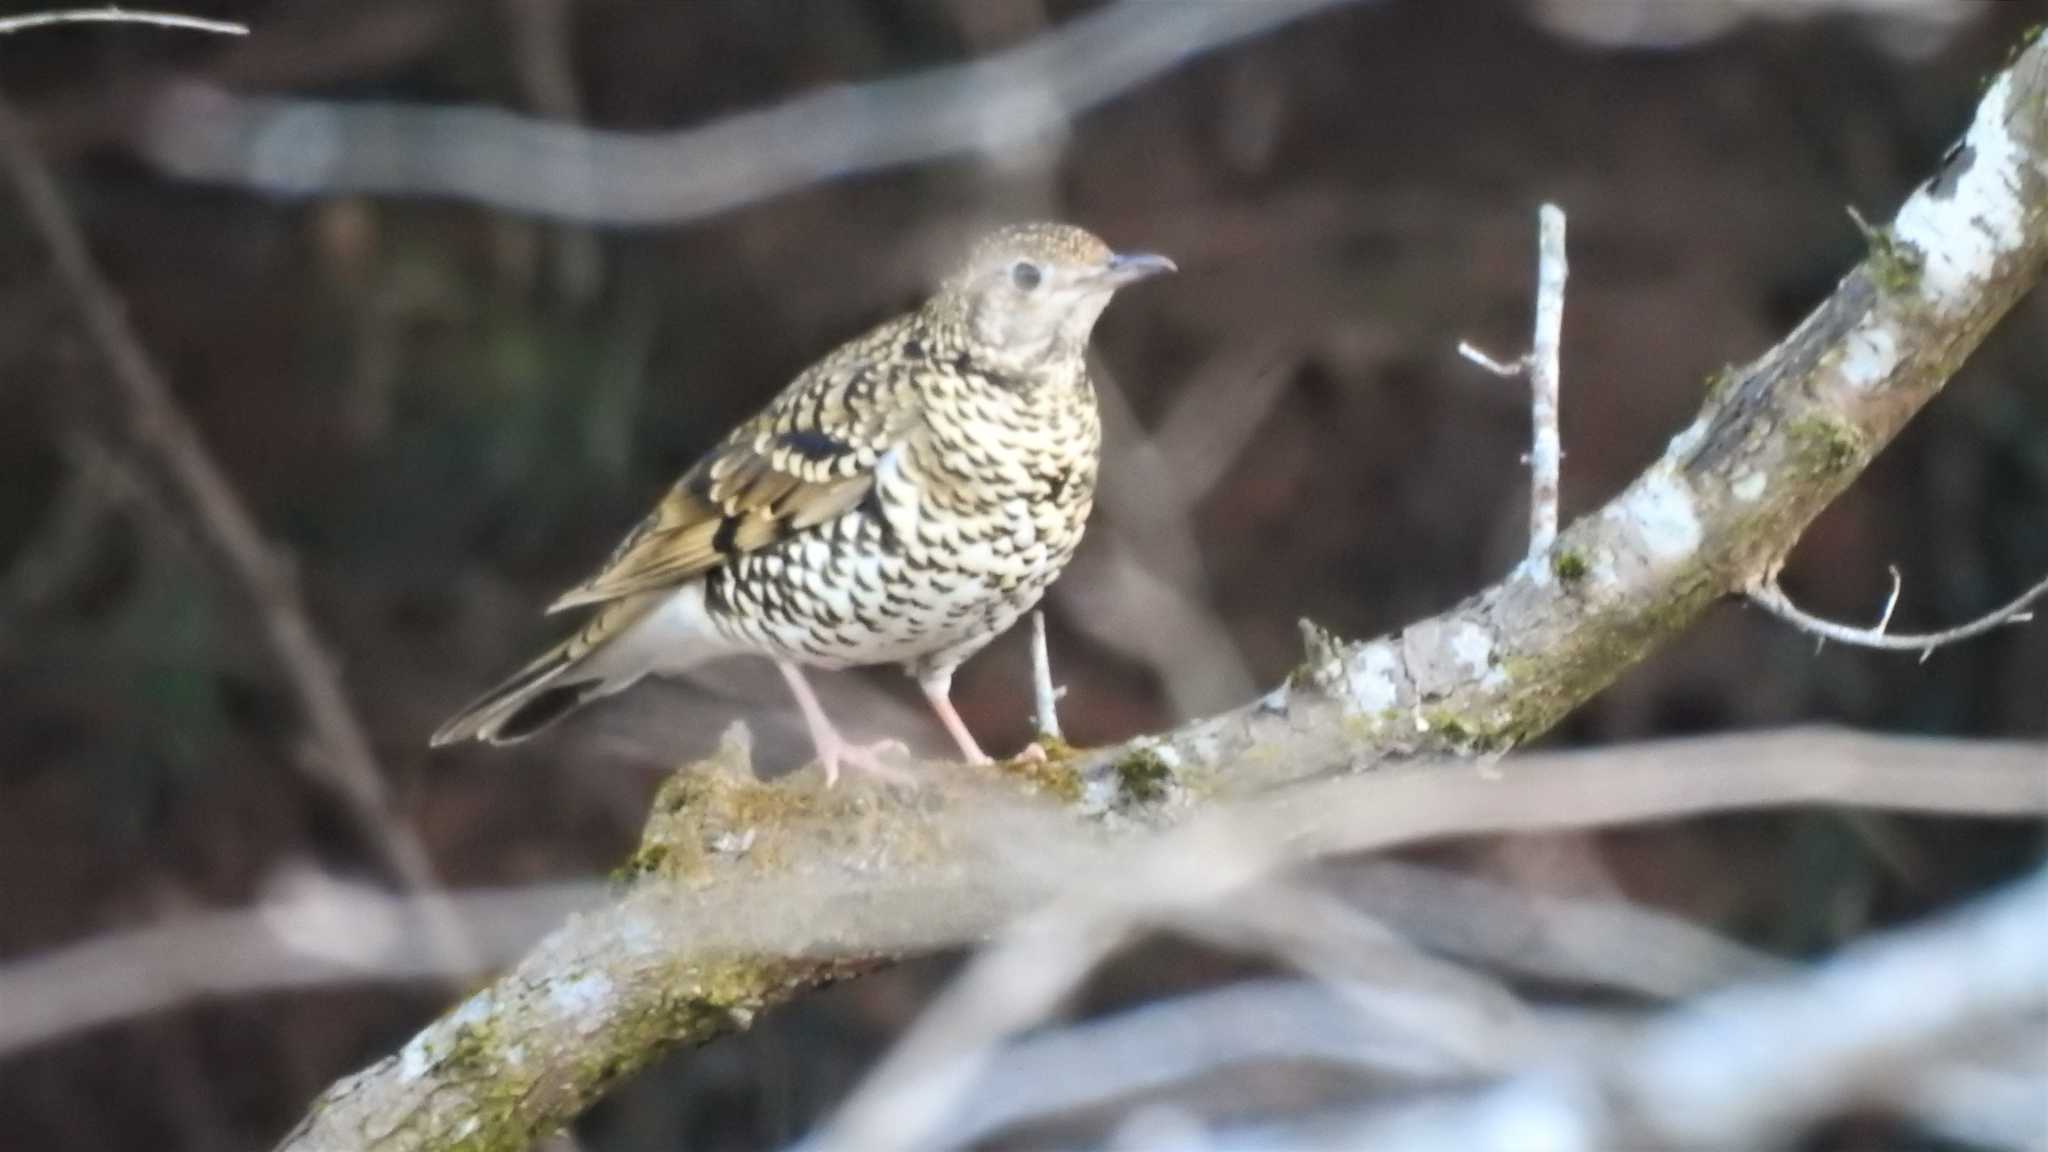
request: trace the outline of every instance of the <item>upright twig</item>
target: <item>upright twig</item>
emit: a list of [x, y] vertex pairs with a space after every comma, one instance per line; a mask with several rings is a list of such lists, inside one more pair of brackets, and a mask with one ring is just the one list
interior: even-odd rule
[[1057, 701], [1061, 694], [1054, 684], [1050, 667], [1045, 620], [1043, 609], [1034, 609], [1031, 618], [1032, 637], [1031, 642], [1035, 711], [1034, 721], [1037, 737], [1059, 741], [1064, 739], [1057, 714]]
[[[252, 609], [311, 731], [313, 751], [296, 760], [317, 785], [339, 797], [356, 826], [398, 882], [414, 892], [429, 893], [438, 888], [430, 858], [416, 834], [395, 816], [368, 738], [357, 719], [338, 672], [316, 632], [287, 562], [273, 551], [254, 518], [202, 440], [128, 320], [122, 302], [94, 264], [82, 232], [54, 178], [11, 108], [0, 100], [0, 163], [109, 371], [109, 377], [136, 445], [167, 482], [167, 488]], [[457, 956], [467, 950], [446, 916], [430, 921], [441, 945]]]
[[1544, 203], [1539, 212], [1539, 264], [1538, 287], [1529, 375], [1532, 388], [1531, 511], [1530, 556], [1548, 551], [1557, 536], [1562, 451], [1559, 425], [1561, 329], [1568, 269], [1566, 254], [1566, 215], [1558, 206]]
[[1539, 209], [1539, 261], [1531, 352], [1511, 362], [1501, 362], [1465, 341], [1457, 349], [1467, 359], [1502, 377], [1526, 375], [1532, 388], [1532, 448], [1527, 458], [1531, 471], [1531, 525], [1528, 555], [1537, 556], [1549, 550], [1557, 536], [1562, 451], [1559, 423], [1561, 329], [1568, 268], [1566, 253], [1566, 216], [1558, 206], [1546, 203]]
[[249, 27], [241, 23], [166, 12], [123, 9], [116, 5], [48, 11], [0, 19], [0, 36], [39, 28], [82, 23], [110, 23], [135, 24], [236, 36], [248, 35]]

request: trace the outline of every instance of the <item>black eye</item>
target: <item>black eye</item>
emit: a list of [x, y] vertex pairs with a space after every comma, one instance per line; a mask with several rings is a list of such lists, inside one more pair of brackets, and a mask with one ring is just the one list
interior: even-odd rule
[[1042, 272], [1038, 266], [1028, 261], [1020, 261], [1011, 268], [1011, 280], [1019, 290], [1030, 291], [1038, 287], [1042, 280]]

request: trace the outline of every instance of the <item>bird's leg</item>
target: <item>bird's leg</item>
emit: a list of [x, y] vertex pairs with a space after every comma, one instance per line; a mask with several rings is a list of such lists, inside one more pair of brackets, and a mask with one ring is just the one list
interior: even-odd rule
[[950, 701], [951, 670], [944, 673], [921, 678], [919, 683], [929, 703], [948, 732], [955, 741], [966, 762], [978, 764], [989, 763], [990, 759], [982, 750]]
[[783, 661], [775, 661], [796, 700], [803, 715], [819, 761], [825, 774], [828, 788], [836, 785], [840, 763], [845, 763], [868, 772], [884, 780], [901, 783], [908, 779], [903, 772], [885, 765], [878, 757], [879, 750], [901, 746], [897, 741], [885, 741], [869, 746], [852, 744], [842, 736], [826, 715], [818, 698], [797, 665]]

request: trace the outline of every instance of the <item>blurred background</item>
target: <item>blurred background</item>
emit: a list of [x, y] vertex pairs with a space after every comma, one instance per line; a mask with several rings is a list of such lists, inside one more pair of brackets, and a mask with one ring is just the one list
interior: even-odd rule
[[[1507, 356], [1527, 345], [1537, 203], [1569, 211], [1572, 274], [1563, 350], [1564, 513], [1597, 508], [1687, 423], [1711, 377], [1784, 335], [1864, 251], [1847, 209], [1885, 219], [1965, 125], [1986, 77], [2048, 6], [2019, 0], [1383, 0], [1379, 2], [963, 0], [361, 0], [191, 5], [255, 28], [244, 40], [134, 28], [68, 27], [0, 38], [0, 88], [49, 162], [139, 337], [238, 497], [282, 551], [384, 786], [380, 805], [452, 889], [602, 876], [629, 852], [656, 784], [745, 717], [764, 768], [797, 767], [803, 728], [765, 664], [639, 689], [517, 749], [426, 750], [435, 723], [555, 634], [541, 606], [588, 571], [700, 451], [829, 347], [910, 304], [962, 243], [993, 222], [1055, 216], [1178, 260], [1182, 274], [1118, 300], [1096, 336], [1110, 446], [1090, 541], [1046, 605], [1069, 737], [1107, 742], [1240, 702], [1299, 661], [1298, 617], [1368, 635], [1446, 607], [1511, 568], [1525, 545], [1527, 396], [1455, 355], [1460, 338]], [[0, 207], [0, 965], [120, 929], [255, 902], [310, 877], [390, 886], [398, 877], [377, 833], [325, 778], [261, 614], [156, 469], [18, 200]], [[274, 1142], [330, 1080], [392, 1050], [451, 999], [444, 984], [360, 982], [212, 1002], [65, 1033], [0, 1056], [0, 1148], [241, 1150]], [[1955, 624], [2009, 599], [2048, 569], [2048, 300], [2037, 293], [1805, 539], [1784, 585], [1811, 612], [1869, 621], [1900, 571], [1899, 629]], [[2042, 858], [2038, 827], [1832, 813], [1735, 816], [1601, 835], [1447, 845], [1429, 857], [1544, 890], [1620, 892], [1790, 956], [1959, 901]], [[1904, 733], [2048, 735], [2048, 627], [2014, 628], [1916, 660], [1815, 645], [1757, 610], [1726, 604], [1577, 715], [1554, 739], [1584, 744], [1821, 721]], [[663, 1062], [595, 1111], [576, 1134], [588, 1149], [755, 1148], [790, 1140], [847, 1090], [954, 960], [939, 956], [771, 1013], [749, 1034]], [[954, 698], [992, 752], [1028, 739], [1028, 663], [1020, 634], [965, 667]], [[1076, 1013], [1227, 978], [1246, 960], [1160, 943], [1106, 970]], [[900, 674], [826, 676], [826, 704], [854, 731], [945, 748]], [[1058, 85], [995, 68], [729, 122], [807, 96], [982, 60], [1022, 60]], [[535, 135], [532, 120], [647, 136]]]

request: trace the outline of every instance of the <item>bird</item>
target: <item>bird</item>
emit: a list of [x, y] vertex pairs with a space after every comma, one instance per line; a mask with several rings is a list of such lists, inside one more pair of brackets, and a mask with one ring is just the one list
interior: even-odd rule
[[623, 691], [645, 677], [675, 675], [722, 657], [751, 654], [773, 660], [796, 700], [829, 787], [844, 764], [888, 776], [876, 746], [849, 742], [826, 715], [804, 672], [897, 664], [910, 674], [967, 762], [989, 760], [950, 701], [954, 671], [1033, 607], [1079, 546], [1094, 497], [1103, 437], [1086, 351], [1098, 319], [1119, 289], [1177, 268], [1171, 258], [1148, 252], [1117, 252], [1081, 226], [1035, 221], [1005, 226], [983, 236], [919, 307], [846, 342], [800, 374], [761, 411], [732, 430], [676, 481], [595, 574], [558, 597], [547, 610], [588, 613], [577, 630], [456, 714], [431, 736], [434, 747], [472, 739], [499, 746], [527, 739], [590, 701]]

